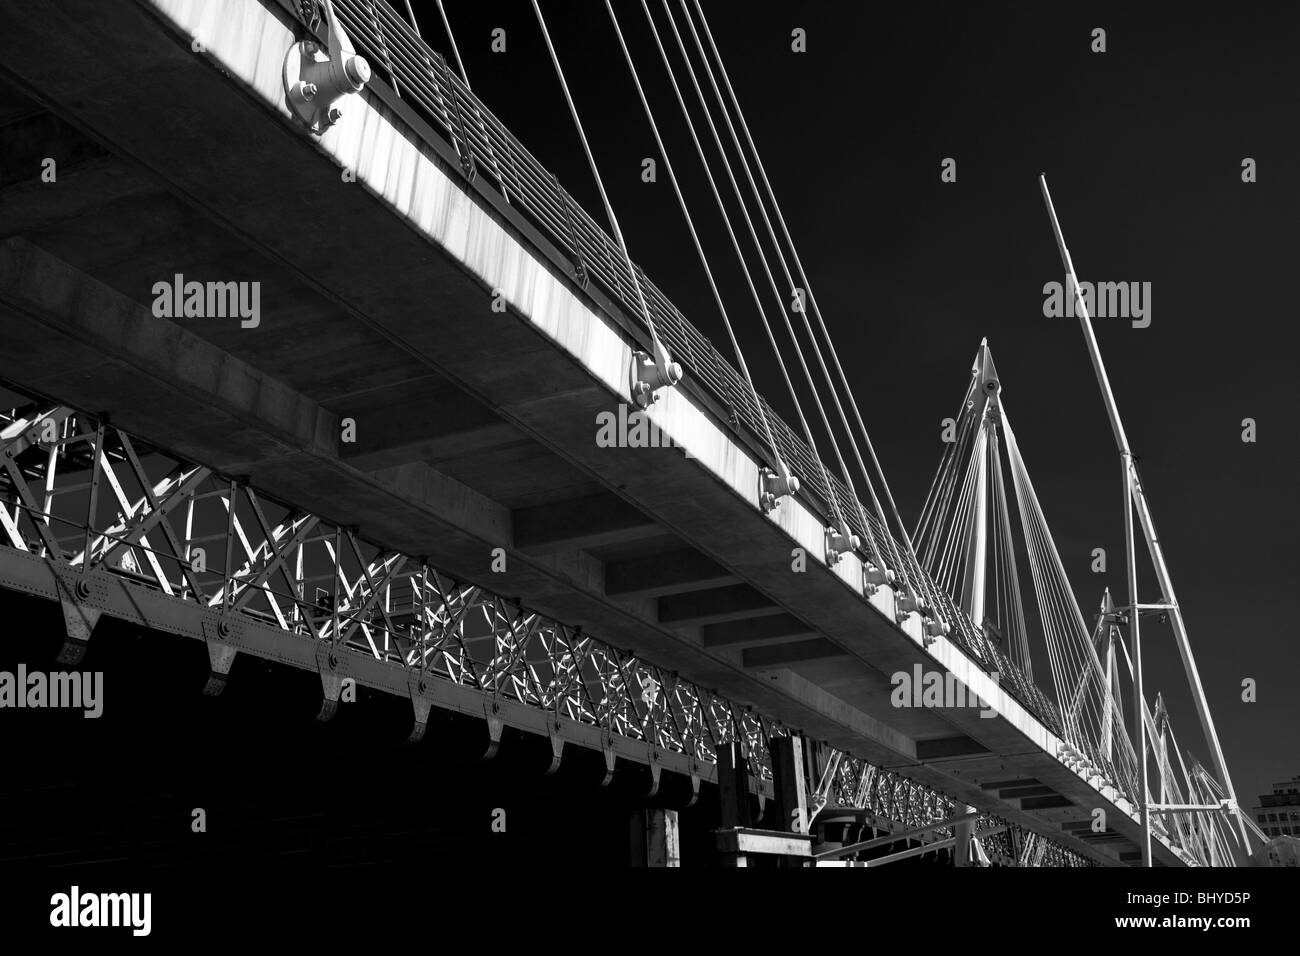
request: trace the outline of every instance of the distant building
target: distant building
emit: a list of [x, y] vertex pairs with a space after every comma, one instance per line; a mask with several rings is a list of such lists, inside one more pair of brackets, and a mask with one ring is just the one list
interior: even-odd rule
[[1273, 784], [1273, 794], [1260, 795], [1260, 805], [1253, 810], [1259, 826], [1268, 837], [1286, 836], [1300, 836], [1300, 775], [1288, 781]]

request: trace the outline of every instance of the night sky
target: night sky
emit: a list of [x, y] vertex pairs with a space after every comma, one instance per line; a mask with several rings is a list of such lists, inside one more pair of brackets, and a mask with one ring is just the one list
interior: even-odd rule
[[[1295, 222], [1300, 218], [1295, 21], [1251, 7], [1210, 15], [1094, 4], [1069, 8], [1034, 4], [885, 9], [880, 5], [708, 3], [704, 7], [905, 520], [914, 523], [941, 455], [940, 421], [957, 412], [977, 345], [987, 335], [1003, 384], [1003, 398], [1080, 605], [1090, 617], [1104, 588], [1125, 591], [1119, 461], [1077, 320], [1043, 316], [1043, 285], [1064, 277], [1035, 177], [1045, 171], [1080, 279], [1152, 283], [1150, 327], [1099, 317], [1093, 323], [1145, 485], [1240, 799], [1248, 809], [1271, 783], [1300, 774], [1300, 645], [1295, 634], [1297, 393], [1293, 364]], [[662, 165], [656, 184], [641, 182], [641, 161], [657, 152], [602, 3], [549, 3], [543, 9], [632, 255], [684, 313], [730, 357], [730, 348]], [[448, 11], [473, 89], [603, 225], [599, 200], [528, 2], [448, 3]], [[760, 391], [792, 422], [791, 408], [637, 2], [614, 4]], [[1143, 621], [1148, 694], [1164, 691], [1181, 744], [1209, 764], [1170, 629]], [[416, 15], [431, 46], [448, 52], [435, 3], [415, 1]], [[1144, 603], [1160, 598], [1144, 557], [1139, 585]], [[1106, 548], [1108, 573], [1090, 573], [1091, 551]], [[957, 160], [957, 182], [940, 182], [940, 163]], [[1240, 700], [1245, 677], [1258, 681], [1258, 702]], [[1242, 442], [1242, 419], [1257, 420], [1257, 442]], [[491, 52], [492, 29], [506, 30], [506, 52]], [[1258, 182], [1242, 183], [1245, 157], [1256, 160]], [[806, 53], [791, 52], [793, 29], [806, 30]], [[1106, 53], [1090, 51], [1097, 26], [1106, 30]]]

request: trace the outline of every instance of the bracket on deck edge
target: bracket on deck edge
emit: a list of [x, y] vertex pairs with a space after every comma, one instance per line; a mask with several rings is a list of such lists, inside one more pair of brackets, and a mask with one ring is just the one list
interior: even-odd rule
[[336, 715], [339, 704], [344, 676], [338, 669], [339, 662], [334, 644], [327, 639], [317, 641], [316, 657], [322, 686], [323, 699], [321, 709], [316, 718], [319, 722], [328, 722]]
[[658, 401], [657, 389], [674, 386], [683, 378], [680, 364], [671, 360], [666, 350], [656, 336], [653, 344], [654, 356], [643, 351], [633, 350], [629, 371], [629, 390], [634, 403], [643, 410]]
[[552, 716], [548, 723], [548, 736], [552, 754], [551, 762], [542, 776], [551, 776], [557, 772], [561, 764], [563, 755], [564, 741], [560, 734], [561, 726], [557, 717]]
[[760, 506], [764, 514], [769, 514], [778, 506], [782, 497], [791, 497], [799, 492], [800, 484], [798, 478], [791, 475], [782, 462], [780, 474], [770, 468], [765, 467], [760, 470], [759, 479], [760, 486], [759, 493]]
[[296, 43], [287, 51], [283, 71], [283, 81], [287, 105], [295, 119], [317, 135], [321, 135], [341, 118], [343, 112], [336, 104], [345, 95], [360, 92], [371, 77], [371, 68], [362, 56], [358, 55], [338, 20], [331, 0], [325, 0], [324, 6], [328, 29], [325, 50], [313, 39]]
[[224, 619], [213, 620], [205, 619], [201, 624], [210, 665], [208, 679], [202, 691], [203, 695], [209, 697], [219, 697], [226, 687], [232, 665], [237, 653], [236, 648], [222, 639], [231, 636], [231, 623]]
[[62, 574], [56, 573], [59, 597], [63, 613], [66, 631], [66, 638], [56, 659], [56, 663], [74, 666], [78, 666], [86, 654], [90, 637], [102, 614], [101, 610], [91, 607], [81, 602], [92, 599], [103, 600], [103, 582], [98, 578], [85, 575]]
[[853, 534], [844, 535], [833, 527], [826, 527], [825, 535], [826, 562], [828, 566], [834, 566], [844, 554], [852, 551], [858, 548], [860, 542], [857, 536]]
[[428, 721], [434, 701], [427, 693], [428, 687], [423, 669], [412, 668], [408, 675], [408, 689], [413, 709], [413, 727], [404, 744], [411, 745], [419, 743], [426, 733]]
[[499, 750], [503, 734], [504, 724], [502, 719], [490, 715], [486, 719], [489, 736], [489, 743], [479, 761], [486, 762], [495, 758]]
[[892, 586], [897, 578], [892, 570], [879, 568], [874, 565], [869, 564], [865, 567], [863, 576], [865, 593], [869, 597], [875, 593], [881, 586]]
[[616, 765], [616, 755], [613, 749], [611, 740], [607, 732], [602, 736], [601, 749], [605, 764], [606, 770], [605, 775], [598, 786], [602, 788], [608, 787], [614, 777]]

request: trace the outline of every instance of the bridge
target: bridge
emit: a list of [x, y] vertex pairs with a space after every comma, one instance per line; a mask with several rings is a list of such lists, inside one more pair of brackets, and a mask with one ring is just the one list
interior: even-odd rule
[[[681, 777], [723, 803], [733, 858], [768, 848], [830, 864], [911, 840], [899, 857], [952, 846], [954, 857], [1025, 865], [1226, 864], [1247, 835], [1206, 709], [1212, 769], [1181, 763], [1162, 704], [1147, 708], [1137, 647], [1118, 633], [1149, 611], [1181, 619], [1170, 585], [1157, 604], [1103, 602], [1094, 631], [1083, 625], [1006, 417], [989, 348], [980, 347], [925, 516], [909, 535], [881, 480], [824, 464], [809, 430], [789, 427], [757, 391], [741, 356], [727, 360], [632, 260], [614, 219], [609, 234], [514, 137], [410, 20], [381, 0], [137, 0], [13, 6], [0, 13], [0, 124], [9, 155], [0, 203], [0, 586], [60, 602], [68, 627], [61, 662], [76, 665], [103, 614], [203, 642], [212, 667], [205, 693], [220, 694], [236, 655], [267, 657], [320, 675], [323, 720], [360, 684], [410, 700], [416, 743], [435, 707], [482, 718], [489, 757], [509, 726], [549, 739], [556, 767], [574, 747], [602, 752], [609, 776], [627, 762]], [[998, 447], [1007, 454], [1023, 522], [1035, 521], [1035, 583], [1059, 589], [1037, 628], [1064, 661], [1046, 692], [1033, 677], [1023, 603], [995, 607], [987, 577], [1016, 583]], [[899, 707], [897, 674], [932, 675], [964, 697]], [[1119, 672], [1131, 646], [1133, 670], [1141, 734], [1126, 730]], [[597, 441], [602, 426], [655, 439]], [[1159, 801], [1146, 780], [1148, 741], [1159, 778]]]

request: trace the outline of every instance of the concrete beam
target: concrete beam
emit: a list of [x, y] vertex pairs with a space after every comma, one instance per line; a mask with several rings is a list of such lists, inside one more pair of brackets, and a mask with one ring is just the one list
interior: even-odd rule
[[[0, 201], [5, 213], [0, 219], [0, 237], [30, 232], [80, 217], [88, 210], [115, 203], [138, 202], [141, 196], [158, 193], [163, 186], [142, 170], [129, 165], [52, 114], [34, 107], [30, 112], [14, 114], [7, 123], [0, 114], [0, 139], [5, 145], [5, 164], [0, 169]], [[51, 183], [42, 179], [47, 160], [54, 161], [48, 172], [55, 177]]]
[[623, 499], [611, 494], [600, 494], [516, 510], [512, 514], [515, 546], [520, 550], [533, 555], [553, 554], [629, 542], [662, 536], [665, 530]]
[[7, 86], [0, 86], [0, 128], [15, 121], [43, 111], [42, 107], [34, 100]]
[[[92, 159], [108, 157], [110, 153], [104, 147], [82, 136], [52, 113], [38, 112], [14, 120], [3, 126], [6, 163], [0, 170], [0, 190], [23, 182], [40, 184], [46, 159], [54, 160], [55, 182], [42, 184], [48, 187], [57, 185], [59, 173]], [[46, 193], [56, 193], [58, 189], [47, 188]]]
[[925, 740], [918, 740], [916, 745], [918, 759], [935, 760], [950, 757], [977, 754], [987, 754], [988, 750], [967, 736], [960, 735], [951, 737]]
[[1040, 785], [1009, 788], [998, 788], [997, 792], [1000, 798], [1004, 800], [1020, 799], [1026, 797], [1032, 797], [1052, 795], [1054, 791], [1049, 787]]
[[692, 549], [680, 550], [611, 562], [606, 565], [605, 580], [605, 593], [610, 596], [627, 597], [656, 597], [709, 589], [740, 583], [738, 578], [711, 559]]
[[745, 584], [662, 597], [658, 602], [658, 614], [660, 623], [678, 626], [740, 621], [784, 613], [783, 609], [774, 604], [766, 596]]
[[1074, 807], [1075, 803], [1068, 798], [1060, 795], [1032, 797], [1021, 800], [1020, 805], [1023, 810], [1029, 811], [1070, 807]]
[[1005, 789], [1040, 785], [1040, 781], [1028, 777], [1006, 780], [986, 781], [981, 783], [982, 788], [988, 790], [992, 791]]
[[532, 445], [531, 441], [520, 435], [516, 429], [504, 422], [476, 425], [469, 422], [448, 421], [437, 426], [410, 431], [405, 438], [391, 434], [363, 446], [359, 443], [356, 451], [344, 450], [343, 460], [362, 471], [376, 471], [408, 463], [420, 461], [436, 464], [443, 461], [467, 458], [486, 451]]
[[368, 472], [416, 461], [437, 462], [441, 460], [466, 458], [480, 452], [507, 447], [532, 445], [532, 441], [472, 397], [440, 380], [434, 379], [423, 384], [397, 383], [389, 387], [334, 399], [326, 404], [343, 419], [350, 418], [355, 422], [355, 441], [340, 443], [340, 456], [349, 464]]
[[743, 654], [743, 663], [746, 668], [762, 668], [797, 662], [838, 657], [848, 657], [847, 653], [837, 645], [823, 638], [818, 638], [810, 640], [744, 649]]
[[720, 647], [739, 644], [758, 643], [795, 637], [816, 637], [816, 631], [792, 615], [782, 613], [755, 619], [706, 625], [701, 630], [702, 643], [707, 648]]

